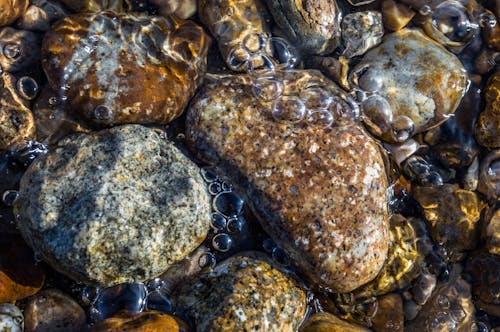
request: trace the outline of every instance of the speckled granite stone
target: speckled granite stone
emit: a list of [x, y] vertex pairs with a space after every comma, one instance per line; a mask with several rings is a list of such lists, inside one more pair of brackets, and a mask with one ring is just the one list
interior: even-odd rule
[[[372, 133], [389, 142], [395, 142], [407, 139], [413, 135], [427, 130], [440, 124], [448, 119], [458, 106], [468, 87], [468, 78], [467, 73], [458, 58], [443, 47], [416, 29], [404, 29], [385, 36], [381, 45], [366, 53], [362, 60], [351, 72], [351, 79], [355, 86], [365, 91], [385, 98], [388, 103], [388, 109], [379, 109], [369, 106], [365, 108], [366, 121]], [[401, 137], [396, 137], [400, 131], [409, 131]]]
[[297, 284], [294, 280], [269, 264], [263, 255], [252, 253], [246, 253], [232, 257], [216, 266], [213, 271], [204, 273], [197, 278], [186, 283], [176, 294], [177, 301], [177, 311], [182, 312], [193, 320], [198, 332], [211, 331], [269, 331], [296, 332], [306, 312], [306, 294]]
[[62, 140], [46, 155], [37, 159], [30, 167], [21, 181], [20, 196], [15, 205], [15, 211], [19, 216], [18, 225], [28, 243], [49, 263], [57, 270], [77, 280], [93, 284], [108, 285], [131, 281], [142, 281], [157, 276], [174, 263], [184, 258], [204, 240], [208, 231], [211, 211], [208, 193], [197, 166], [155, 131], [138, 125], [129, 125], [89, 134], [74, 135]]
[[[279, 81], [283, 82], [283, 95], [269, 102], [256, 98], [251, 91], [255, 85], [251, 76], [212, 76], [193, 100], [187, 115], [187, 140], [193, 152], [208, 163], [219, 166], [222, 171], [233, 178], [233, 182], [248, 199], [249, 204], [265, 229], [291, 256], [294, 263], [316, 284], [340, 292], [348, 292], [375, 278], [388, 254], [388, 217], [386, 193], [388, 185], [380, 149], [355, 121], [339, 115], [348, 113], [345, 93], [318, 72], [295, 70], [280, 73]], [[333, 126], [323, 127], [301, 122], [279, 122], [271, 116], [272, 102], [299, 97], [312, 88], [315, 96], [322, 95], [332, 100], [330, 107], [340, 111]], [[309, 100], [305, 102], [305, 107], [311, 110], [322, 102]]]

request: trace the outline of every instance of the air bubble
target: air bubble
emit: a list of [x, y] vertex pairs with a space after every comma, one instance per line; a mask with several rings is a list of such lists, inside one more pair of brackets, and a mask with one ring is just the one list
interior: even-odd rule
[[56, 96], [52, 96], [48, 98], [48, 106], [52, 109], [54, 109], [61, 104], [61, 100]]
[[449, 309], [450, 307], [450, 302], [447, 296], [443, 295], [439, 295], [437, 299], [437, 304], [438, 304], [440, 308], [445, 309]]
[[468, 37], [473, 29], [467, 14], [467, 9], [460, 3], [454, 0], [448, 0], [439, 4], [434, 10], [432, 14], [432, 25], [451, 41], [463, 41]]
[[3, 193], [2, 198], [2, 202], [7, 206], [13, 206], [13, 205], [19, 196], [19, 192], [15, 190], [7, 190]]
[[29, 141], [23, 148], [18, 151], [16, 157], [16, 161], [21, 164], [25, 167], [27, 167], [38, 157], [47, 153], [48, 151], [47, 147], [43, 144], [35, 141]]
[[200, 256], [200, 257], [198, 261], [199, 266], [202, 268], [208, 267], [212, 268], [215, 267], [216, 263], [216, 259], [214, 255], [212, 253], [208, 252]]
[[212, 245], [215, 250], [222, 252], [226, 252], [230, 249], [232, 244], [232, 240], [230, 236], [229, 235], [225, 233], [221, 233], [214, 236], [212, 240]]
[[465, 311], [461, 308], [457, 308], [457, 309], [451, 311], [451, 314], [454, 320], [458, 322], [461, 322], [465, 320], [466, 316], [467, 316]]
[[264, 250], [269, 253], [272, 253], [273, 250], [276, 245], [274, 241], [270, 238], [266, 239], [265, 239], [262, 244]]
[[298, 123], [304, 118], [306, 113], [306, 109], [304, 104], [298, 97], [292, 96], [283, 96], [275, 102], [272, 108], [272, 115], [275, 120], [282, 122], [287, 122]]
[[240, 217], [233, 217], [229, 219], [227, 223], [227, 231], [231, 233], [240, 233], [243, 229], [244, 223], [242, 218]]
[[495, 16], [492, 13], [488, 12], [484, 12], [480, 14], [478, 18], [478, 23], [480, 27], [485, 28], [490, 28], [490, 29], [495, 27], [497, 23]]
[[148, 310], [154, 310], [166, 313], [172, 313], [173, 311], [173, 306], [171, 301], [167, 295], [165, 294], [160, 290], [156, 290], [149, 293], [147, 298], [147, 302], [146, 306]]
[[423, 5], [419, 11], [420, 15], [425, 16], [430, 15], [432, 12], [432, 10], [430, 6], [428, 5], [424, 5], [424, 7]]
[[98, 294], [99, 289], [94, 287], [86, 287], [82, 289], [80, 296], [81, 299], [85, 306], [86, 304], [87, 306], [92, 304], [96, 298]]
[[226, 227], [227, 225], [226, 218], [222, 215], [218, 213], [213, 213], [212, 216], [211, 222], [211, 226], [216, 232], [221, 231], [223, 231]]
[[329, 127], [333, 124], [334, 120], [334, 117], [331, 112], [330, 112], [326, 110], [321, 110], [317, 111], [309, 112], [307, 116], [307, 122], [312, 125], [314, 126], [323, 127]]
[[252, 86], [252, 91], [256, 97], [268, 102], [277, 99], [282, 94], [283, 88], [283, 82], [282, 82], [272, 74], [263, 74], [256, 78]]
[[208, 187], [208, 190], [211, 195], [216, 195], [222, 192], [222, 185], [219, 181], [215, 181], [211, 183], [210, 183]]
[[399, 142], [403, 142], [409, 139], [413, 133], [414, 131], [414, 124], [412, 120], [408, 117], [403, 115], [396, 118], [392, 123], [392, 127], [394, 139]]
[[164, 283], [164, 282], [162, 279], [158, 278], [154, 278], [148, 282], [147, 287], [150, 290], [155, 290], [160, 288], [163, 287]]
[[243, 48], [250, 53], [256, 53], [260, 51], [265, 47], [267, 42], [267, 38], [265, 35], [259, 34], [248, 34], [243, 40]]
[[455, 331], [456, 327], [456, 322], [445, 312], [439, 312], [429, 326], [432, 330], [449, 331]]
[[229, 54], [227, 63], [229, 68], [232, 70], [237, 71], [246, 69], [250, 66], [251, 62], [251, 54], [246, 50], [240, 47], [233, 49]]
[[225, 191], [232, 191], [232, 184], [226, 181], [223, 181], [221, 185], [222, 185], [222, 190]]
[[270, 56], [277, 61], [277, 66], [281, 69], [286, 69], [293, 68], [297, 62], [298, 59], [296, 50], [286, 39], [279, 37], [271, 37], [269, 39], [267, 49]]
[[16, 88], [21, 97], [27, 100], [32, 100], [37, 96], [39, 89], [37, 82], [32, 78], [28, 76], [24, 76], [19, 79], [16, 84]]
[[142, 283], [126, 283], [107, 288], [101, 290], [98, 295], [94, 306], [97, 311], [100, 318], [103, 319], [110, 317], [119, 311], [124, 310], [132, 312], [140, 312], [144, 309], [147, 292], [146, 286]]
[[202, 168], [201, 169], [201, 174], [203, 178], [205, 181], [210, 183], [211, 182], [218, 180], [219, 178], [212, 168], [208, 167], [204, 167]]
[[95, 118], [98, 120], [106, 121], [111, 119], [113, 115], [112, 112], [107, 106], [103, 105], [100, 105], [95, 108], [94, 113]]
[[307, 110], [311, 111], [323, 109], [327, 109], [332, 101], [332, 97], [325, 90], [320, 87], [312, 87], [306, 89], [302, 91], [299, 98], [303, 101], [305, 106]]
[[232, 192], [222, 192], [214, 198], [213, 202], [213, 206], [214, 210], [226, 217], [238, 216], [241, 212], [243, 208], [244, 202], [239, 196]]
[[15, 59], [19, 57], [21, 53], [21, 49], [19, 45], [11, 43], [4, 45], [3, 53], [7, 58], [11, 59]]
[[290, 264], [290, 260], [288, 256], [284, 250], [277, 246], [273, 248], [272, 253], [272, 257], [277, 263], [281, 265], [286, 266]]

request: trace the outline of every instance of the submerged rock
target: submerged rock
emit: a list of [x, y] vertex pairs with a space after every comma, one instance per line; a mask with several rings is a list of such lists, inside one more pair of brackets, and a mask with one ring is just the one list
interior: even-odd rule
[[496, 148], [500, 147], [500, 71], [496, 71], [488, 80], [484, 93], [485, 106], [483, 111], [480, 115], [476, 124], [475, 137], [480, 145], [490, 148]]
[[306, 294], [291, 277], [270, 265], [263, 255], [247, 253], [237, 256], [233, 256], [217, 265], [212, 271], [208, 271], [183, 285], [177, 292], [177, 312], [182, 313], [193, 320], [197, 331], [271, 331], [296, 332], [306, 312]]
[[332, 314], [325, 312], [321, 312], [313, 315], [307, 319], [302, 327], [301, 326], [300, 332], [368, 332], [371, 331], [365, 328], [342, 320], [338, 318]]
[[349, 14], [344, 17], [342, 21], [342, 38], [345, 48], [342, 54], [348, 58], [361, 55], [381, 42], [384, 31], [382, 23], [382, 16], [379, 12], [373, 11], [362, 11]]
[[0, 304], [0, 331], [5, 332], [24, 332], [24, 320], [23, 315], [20, 309], [16, 306], [8, 303], [3, 303], [5, 304]]
[[41, 41], [41, 35], [30, 31], [19, 30], [9, 27], [0, 29], [0, 49], [3, 50], [0, 54], [0, 68], [4, 71], [13, 73], [16, 72], [29, 70], [31, 71], [38, 66], [41, 59], [41, 53], [40, 49]]
[[442, 123], [453, 113], [458, 106], [468, 87], [468, 80], [467, 73], [458, 58], [443, 47], [425, 35], [420, 30], [404, 29], [386, 36], [381, 45], [366, 53], [362, 60], [353, 70], [350, 75], [350, 79], [355, 87], [367, 92], [367, 97], [362, 103], [366, 123], [370, 131], [375, 135], [388, 142], [401, 142], [418, 133], [425, 131]]
[[74, 135], [61, 140], [48, 154], [37, 159], [26, 172], [21, 182], [19, 198], [16, 202], [15, 211], [19, 217], [18, 225], [29, 244], [48, 262], [57, 270], [77, 280], [92, 284], [108, 285], [132, 281], [142, 281], [159, 275], [174, 263], [183, 259], [203, 241], [209, 229], [210, 217], [210, 199], [198, 167], [155, 131], [138, 125], [128, 125], [94, 133]]
[[153, 17], [129, 14], [117, 14], [107, 11], [105, 12], [80, 14], [68, 17], [58, 22], [45, 36], [42, 49], [43, 59], [43, 67], [52, 88], [59, 93], [62, 100], [67, 99], [66, 108], [95, 124], [109, 126], [127, 123], [151, 123], [164, 124], [170, 122], [181, 114], [204, 75], [209, 39], [201, 27], [191, 21], [183, 20], [173, 17]]
[[246, 195], [249, 204], [265, 229], [281, 247], [291, 255], [292, 260], [315, 284], [341, 292], [348, 292], [375, 278], [387, 256], [388, 244], [388, 217], [386, 193], [388, 186], [382, 155], [377, 145], [352, 118], [356, 113], [346, 94], [333, 83], [324, 78], [318, 71], [281, 71], [273, 78], [261, 76], [254, 81], [254, 76], [213, 76], [193, 100], [187, 115], [187, 143], [200, 159], [222, 168], [222, 173], [230, 175], [234, 184]]
[[8, 25], [12, 23], [23, 14], [26, 10], [29, 4], [29, 0], [9, 0], [3, 1], [0, 1], [0, 27]]
[[154, 331], [177, 332], [186, 332], [190, 331], [188, 326], [185, 322], [178, 318], [170, 315], [154, 311], [148, 311], [133, 315], [131, 315], [125, 312], [120, 313], [99, 323], [92, 328], [90, 332], [145, 332]]

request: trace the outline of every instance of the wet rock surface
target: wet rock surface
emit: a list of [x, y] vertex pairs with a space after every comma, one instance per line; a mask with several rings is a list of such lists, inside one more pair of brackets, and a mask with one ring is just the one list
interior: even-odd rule
[[376, 332], [404, 332], [404, 325], [403, 302], [401, 296], [398, 294], [389, 294], [383, 296], [378, 299], [378, 306], [377, 311], [375, 315], [372, 320], [372, 325], [371, 329]]
[[29, 0], [2, 0], [0, 3], [0, 27], [11, 24], [25, 12], [29, 4]]
[[14, 305], [8, 303], [0, 304], [0, 330], [7, 332], [24, 332], [24, 320], [23, 315], [20, 309]]
[[177, 311], [187, 316], [193, 320], [197, 331], [227, 331], [258, 330], [281, 331], [285, 332], [297, 330], [306, 312], [306, 294], [291, 277], [270, 265], [264, 255], [252, 253], [247, 253], [234, 256], [216, 266], [213, 270], [203, 273], [198, 277], [188, 282], [175, 292]]
[[128, 14], [118, 14], [111, 12], [81, 14], [68, 17], [58, 22], [45, 36], [43, 43], [43, 67], [52, 88], [67, 100], [67, 108], [94, 124], [108, 126], [129, 123], [168, 123], [180, 115], [200, 82], [206, 68], [206, 56], [209, 43], [209, 39], [200, 26], [193, 22], [170, 17], [152, 17]]
[[365, 11], [363, 12], [358, 12], [346, 15], [342, 21], [342, 39], [345, 47], [343, 54], [345, 57], [350, 58], [364, 54], [368, 50], [379, 44], [382, 40], [383, 33], [382, 16], [379, 12], [373, 11]]
[[484, 96], [485, 106], [484, 110], [480, 115], [477, 123], [475, 136], [479, 144], [491, 148], [496, 148], [500, 147], [500, 96], [500, 72], [496, 71], [489, 79], [484, 92]]
[[184, 156], [179, 150], [153, 130], [137, 125], [129, 125], [86, 135], [82, 134], [71, 136], [59, 142], [53, 150], [33, 164], [23, 178], [16, 210], [19, 215], [18, 225], [28, 243], [56, 269], [76, 279], [90, 283], [108, 285], [128, 281], [140, 281], [154, 277], [166, 270], [170, 265], [182, 259], [203, 241], [209, 228], [210, 211], [208, 194], [197, 166]]
[[190, 330], [187, 324], [179, 318], [163, 313], [152, 311], [144, 312], [135, 315], [131, 315], [123, 312], [105, 320], [92, 328], [90, 332], [122, 332], [120, 331], [135, 332], [162, 331], [175, 332], [189, 332]]
[[304, 323], [299, 332], [342, 332], [366, 332], [371, 331], [363, 327], [344, 321], [329, 313], [323, 312], [321, 313], [317, 313], [308, 318]]
[[71, 297], [55, 289], [49, 289], [40, 292], [29, 300], [24, 310], [25, 322], [25, 332], [51, 332], [78, 331], [83, 327], [86, 320], [85, 312]]
[[3, 71], [10, 72], [12, 73], [30, 69], [32, 70], [35, 65], [37, 65], [41, 58], [41, 53], [40, 49], [41, 41], [41, 35], [30, 31], [16, 29], [9, 27], [0, 28], [0, 47], [3, 51], [0, 54], [0, 65]]
[[445, 121], [456, 109], [468, 86], [468, 79], [464, 68], [458, 59], [444, 48], [423, 34], [420, 30], [410, 29], [404, 29], [385, 36], [381, 45], [366, 53], [362, 60], [351, 72], [351, 78], [361, 90], [368, 92], [368, 98], [362, 102], [366, 124], [373, 134], [389, 142], [401, 142], [418, 133], [436, 126]]
[[[283, 71], [284, 91], [275, 104], [256, 99], [252, 92], [253, 81], [250, 76], [214, 76], [195, 98], [188, 111], [187, 120], [187, 140], [193, 152], [203, 160], [218, 165], [239, 184], [264, 228], [292, 257], [295, 262], [316, 284], [343, 292], [352, 290], [373, 279], [380, 269], [387, 255], [388, 243], [388, 223], [386, 194], [387, 180], [379, 148], [349, 116], [349, 106], [342, 91], [316, 71]], [[337, 123], [332, 128], [328, 127], [300, 122], [300, 105], [293, 104], [300, 93], [312, 96], [305, 109], [314, 114], [324, 101], [317, 98], [323, 94], [332, 94], [331, 106], [337, 111], [331, 113]]]

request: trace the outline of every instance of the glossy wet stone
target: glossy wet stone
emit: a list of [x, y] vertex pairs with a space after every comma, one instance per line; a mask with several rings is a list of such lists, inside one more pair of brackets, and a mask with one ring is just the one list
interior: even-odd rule
[[481, 234], [486, 243], [485, 244], [487, 249], [491, 254], [500, 255], [500, 210], [497, 205], [488, 210], [484, 217], [485, 223], [483, 226], [482, 234]]
[[0, 304], [0, 331], [5, 332], [24, 332], [24, 320], [23, 315], [20, 309], [14, 305], [8, 303]]
[[424, 35], [420, 30], [410, 29], [404, 29], [397, 32], [387, 35], [381, 45], [366, 53], [363, 59], [353, 70], [349, 76], [354, 85], [367, 93], [367, 98], [361, 103], [364, 110], [365, 122], [372, 133], [387, 142], [402, 142], [414, 135], [436, 126], [447, 120], [459, 104], [468, 87], [468, 78], [464, 68], [456, 56], [449, 52], [443, 47]]
[[30, 5], [22, 17], [16, 22], [16, 26], [23, 30], [40, 31], [44, 32], [49, 30], [51, 25], [56, 21], [68, 15], [67, 11], [65, 9], [59, 2], [52, 0], [30, 0]]
[[33, 297], [29, 299], [24, 310], [25, 324], [25, 332], [51, 332], [78, 331], [82, 328], [86, 320], [86, 316], [84, 311], [72, 298], [58, 290], [54, 289], [50, 289], [42, 291]]
[[476, 124], [475, 136], [479, 144], [491, 148], [496, 148], [500, 147], [500, 71], [496, 71], [489, 79], [484, 90], [484, 100], [485, 104], [483, 112], [480, 115]]
[[[380, 149], [352, 118], [355, 113], [348, 102], [346, 94], [316, 71], [296, 71], [280, 72], [277, 81], [283, 81], [283, 92], [269, 101], [256, 98], [252, 91], [254, 85], [253, 76], [212, 76], [193, 101], [187, 115], [187, 141], [193, 152], [201, 159], [220, 168], [239, 189], [267, 232], [315, 284], [342, 292], [350, 291], [375, 278], [386, 258], [388, 249], [387, 180]], [[262, 85], [272, 84], [276, 81], [263, 79]], [[325, 117], [313, 118], [320, 113]]]
[[326, 54], [330, 53], [338, 46], [340, 39], [340, 12], [336, 1], [322, 0], [288, 1], [289, 0], [269, 0], [267, 4], [275, 21], [288, 40], [301, 50], [304, 54]]
[[401, 296], [398, 294], [388, 294], [378, 298], [378, 308], [376, 313], [372, 320], [372, 324], [371, 329], [376, 332], [404, 332], [404, 325], [403, 302]]
[[147, 311], [135, 315], [131, 315], [124, 312], [118, 314], [99, 323], [90, 330], [92, 332], [152, 332], [157, 331], [180, 332], [189, 332], [190, 330], [187, 324], [179, 318], [166, 314], [154, 311]]
[[406, 4], [397, 2], [393, 0], [383, 0], [381, 6], [381, 10], [383, 19], [383, 23], [385, 28], [391, 31], [398, 31], [404, 28], [412, 19], [416, 13], [409, 7]]
[[305, 321], [303, 326], [301, 327], [300, 332], [367, 332], [371, 330], [369, 330], [363, 327], [342, 320], [338, 318], [332, 314], [325, 312], [315, 313]]
[[412, 332], [431, 331], [429, 332], [470, 331], [474, 322], [474, 314], [475, 310], [471, 294], [471, 287], [465, 280], [460, 277], [459, 271], [459, 267], [455, 266], [448, 281], [439, 283], [438, 284], [432, 296], [422, 308], [416, 318], [409, 322], [405, 327], [405, 331]]
[[29, 0], [0, 0], [0, 27], [8, 25], [12, 23], [23, 14], [26, 10], [29, 4]]
[[123, 7], [123, 1], [119, 0], [110, 0], [112, 1], [106, 0], [61, 0], [62, 4], [63, 3], [72, 10], [76, 12], [98, 12], [106, 10], [112, 10], [118, 12], [122, 11]]
[[198, 1], [194, 0], [151, 0], [150, 2], [157, 6], [158, 6], [158, 10], [159, 14], [164, 16], [169, 15], [174, 15], [182, 19], [186, 19], [196, 14], [197, 10]]
[[0, 151], [4, 150], [10, 145], [16, 142], [20, 142], [26, 139], [31, 139], [35, 138], [35, 126], [33, 116], [29, 108], [29, 101], [19, 93], [17, 82], [19, 81], [18, 78], [8, 73], [0, 73]]
[[209, 38], [200, 26], [191, 21], [182, 20], [174, 17], [156, 17], [128, 14], [117, 14], [108, 11], [97, 13], [88, 13], [68, 17], [58, 22], [45, 36], [43, 43], [43, 67], [51, 87], [59, 93], [59, 97], [67, 99], [66, 109], [71, 111], [94, 124], [108, 126], [127, 123], [147, 123], [164, 124], [169, 122], [180, 115], [203, 77], [206, 67], [206, 56], [209, 43]]
[[248, 253], [231, 257], [227, 260], [219, 264], [211, 271], [207, 271], [196, 278], [185, 283], [180, 289], [176, 290], [176, 312], [186, 316], [193, 320], [197, 331], [244, 331], [261, 330], [291, 332], [297, 330], [302, 320], [306, 310], [306, 294], [291, 277], [270, 265], [263, 255]]
[[25, 238], [36, 251], [57, 270], [77, 280], [90, 284], [111, 285], [123, 282], [142, 281], [159, 275], [174, 263], [183, 259], [203, 241], [209, 229], [211, 211], [209, 197], [198, 167], [156, 131], [139, 125], [127, 125], [89, 134], [76, 134], [62, 140], [46, 155], [37, 159], [26, 172], [21, 182], [20, 196], [15, 205], [16, 212], [19, 216], [18, 225]]
[[10, 72], [12, 73], [30, 69], [33, 70], [38, 64], [41, 58], [40, 46], [41, 42], [41, 35], [30, 31], [19, 30], [9, 27], [0, 28], [0, 48], [3, 52], [0, 52], [0, 64], [2, 71]]
[[382, 23], [382, 16], [379, 12], [373, 11], [362, 11], [349, 14], [344, 17], [342, 21], [342, 41], [345, 48], [342, 54], [348, 58], [361, 55], [381, 42], [384, 31]]
[[475, 248], [477, 243], [479, 232], [478, 222], [485, 204], [478, 196], [475, 192], [466, 190], [460, 189], [458, 185], [446, 184], [439, 187], [414, 187], [413, 192], [414, 197], [424, 209], [424, 214], [428, 223], [432, 238], [443, 246], [446, 252], [447, 259], [451, 261], [458, 261], [464, 258], [465, 253]]
[[2, 234], [0, 237], [0, 303], [9, 302], [13, 302], [28, 297], [37, 293], [43, 287], [45, 280], [45, 271], [41, 263], [36, 263], [33, 251], [26, 245], [20, 236], [9, 234]]

